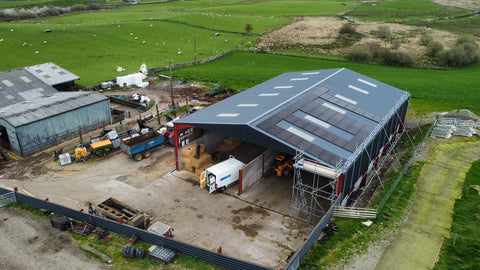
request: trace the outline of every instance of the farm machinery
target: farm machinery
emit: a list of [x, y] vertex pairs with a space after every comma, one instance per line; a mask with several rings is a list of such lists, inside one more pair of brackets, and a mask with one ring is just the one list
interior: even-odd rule
[[285, 179], [287, 179], [292, 176], [294, 170], [293, 163], [294, 165], [293, 159], [292, 157], [287, 155], [281, 154], [280, 154], [275, 157], [273, 166], [273, 171], [276, 176], [282, 177]]

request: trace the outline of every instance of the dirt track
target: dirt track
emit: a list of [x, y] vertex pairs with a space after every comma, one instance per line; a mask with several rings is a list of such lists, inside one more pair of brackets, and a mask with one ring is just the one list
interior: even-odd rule
[[417, 183], [415, 194], [410, 206], [408, 220], [402, 226], [398, 234], [384, 254], [376, 269], [431, 269], [435, 264], [437, 255], [440, 250], [445, 237], [449, 237], [455, 199], [461, 195], [462, 186], [467, 172], [471, 166], [471, 163], [479, 158], [480, 141], [476, 140], [454, 137], [447, 141], [443, 139], [434, 139], [435, 149], [424, 165]]

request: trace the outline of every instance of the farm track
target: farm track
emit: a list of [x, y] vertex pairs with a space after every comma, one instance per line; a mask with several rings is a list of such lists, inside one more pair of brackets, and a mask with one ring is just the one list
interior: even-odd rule
[[478, 151], [480, 147], [480, 141], [467, 141], [462, 138], [455, 138], [449, 141], [434, 140], [438, 143], [423, 167], [416, 186], [416, 190], [410, 207], [407, 221], [400, 228], [396, 237], [385, 252], [377, 265], [376, 269], [430, 269], [435, 265], [439, 251], [442, 246], [444, 237], [449, 237], [455, 200], [461, 193], [463, 182], [472, 162], [479, 157]]

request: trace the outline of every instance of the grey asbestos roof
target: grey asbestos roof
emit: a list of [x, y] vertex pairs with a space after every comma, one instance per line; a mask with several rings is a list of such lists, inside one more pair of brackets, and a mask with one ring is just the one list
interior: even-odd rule
[[243, 126], [240, 132], [245, 133], [239, 137], [253, 138], [253, 143], [260, 145], [265, 145], [266, 138], [271, 139], [296, 151], [303, 151], [306, 155], [320, 163], [332, 168], [350, 158], [357, 148], [378, 126], [383, 125], [383, 120], [388, 120], [397, 109], [409, 99], [410, 94], [406, 92], [347, 69], [330, 69], [304, 72], [295, 72], [283, 74], [175, 122], [175, 124], [187, 124], [219, 132], [233, 130], [233, 126]]
[[58, 92], [57, 90], [42, 81], [24, 69], [13, 70], [4, 72], [0, 72], [0, 108], [24, 101], [32, 100], [42, 96], [51, 95]]
[[40, 97], [32, 100], [25, 101], [15, 104], [10, 105], [6, 107], [0, 108], [0, 119], [4, 120], [13, 126], [17, 127], [44, 119], [82, 107], [84, 107], [107, 99], [107, 97], [97, 92], [58, 92], [49, 96]]
[[78, 76], [54, 64], [50, 62], [42, 64], [23, 68], [44, 82], [49, 85], [52, 86], [80, 79]]

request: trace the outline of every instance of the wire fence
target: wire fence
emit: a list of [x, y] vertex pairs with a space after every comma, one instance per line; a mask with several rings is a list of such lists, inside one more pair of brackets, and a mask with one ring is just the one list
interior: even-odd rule
[[403, 178], [403, 177], [408, 171], [416, 158], [418, 154], [421, 150], [426, 140], [430, 135], [432, 131], [436, 124], [437, 120], [435, 120], [430, 127], [422, 141], [417, 147], [414, 153], [395, 180], [392, 186], [388, 192], [385, 195], [377, 208], [377, 214], [379, 214], [388, 200], [395, 189], [399, 183]]

